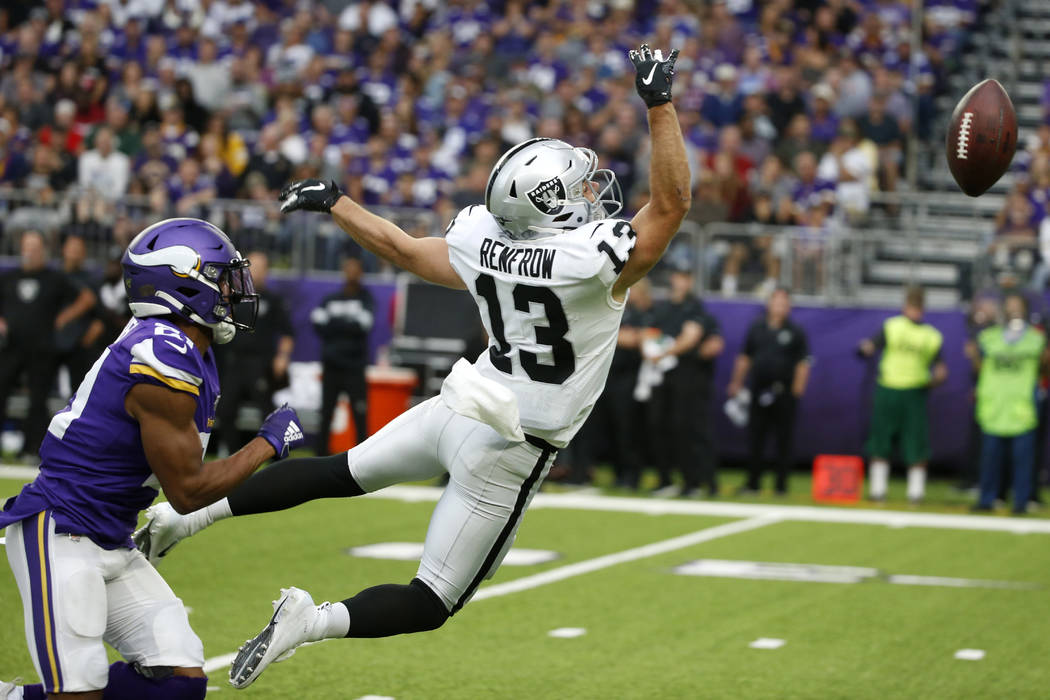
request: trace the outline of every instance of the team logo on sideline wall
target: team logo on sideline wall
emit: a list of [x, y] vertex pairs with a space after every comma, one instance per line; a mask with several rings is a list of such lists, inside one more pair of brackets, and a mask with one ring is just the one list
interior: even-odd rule
[[562, 208], [561, 202], [565, 200], [566, 194], [563, 184], [559, 178], [553, 178], [539, 184], [538, 186], [527, 193], [528, 198], [538, 210], [545, 214], [550, 215], [558, 213]]

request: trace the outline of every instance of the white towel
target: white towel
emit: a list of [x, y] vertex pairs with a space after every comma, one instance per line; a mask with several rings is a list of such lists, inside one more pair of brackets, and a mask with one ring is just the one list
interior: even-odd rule
[[639, 369], [633, 395], [635, 400], [641, 402], [647, 401], [651, 398], [652, 387], [660, 385], [663, 381], [663, 374], [678, 365], [678, 358], [674, 356], [667, 356], [657, 360], [663, 353], [673, 345], [675, 339], [668, 336], [663, 336], [658, 339], [648, 339], [643, 342], [641, 350], [643, 361]]
[[461, 358], [455, 364], [443, 383], [440, 394], [443, 400], [450, 409], [459, 414], [488, 424], [507, 440], [521, 442], [525, 440], [525, 435], [520, 424], [520, 418], [517, 399], [512, 391], [495, 381], [482, 376], [471, 362]]

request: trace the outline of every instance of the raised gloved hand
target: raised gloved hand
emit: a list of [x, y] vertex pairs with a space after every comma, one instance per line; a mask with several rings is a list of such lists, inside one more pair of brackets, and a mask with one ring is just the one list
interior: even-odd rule
[[324, 181], [317, 179], [306, 179], [289, 184], [280, 192], [279, 197], [281, 204], [280, 209], [282, 213], [286, 213], [298, 210], [314, 211], [328, 213], [334, 205], [343, 194], [334, 180]]
[[647, 106], [651, 108], [671, 101], [671, 86], [674, 73], [674, 65], [679, 52], [677, 48], [670, 52], [668, 58], [664, 59], [661, 50], [652, 51], [647, 44], [642, 44], [639, 49], [629, 51], [629, 57], [636, 69], [636, 90]]
[[263, 438], [274, 448], [277, 460], [286, 457], [291, 449], [301, 446], [305, 440], [300, 421], [294, 409], [285, 404], [269, 414], [264, 421], [258, 432], [258, 436]]

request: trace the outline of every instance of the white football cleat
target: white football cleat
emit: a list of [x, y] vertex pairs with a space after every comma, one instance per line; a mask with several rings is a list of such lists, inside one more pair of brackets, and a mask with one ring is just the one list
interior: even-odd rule
[[230, 683], [235, 687], [241, 689], [250, 685], [270, 663], [282, 661], [290, 657], [301, 644], [314, 640], [311, 635], [317, 620], [317, 609], [309, 593], [294, 587], [281, 589], [281, 597], [273, 603], [274, 614], [260, 633], [241, 646], [231, 666], [229, 675]]
[[22, 700], [23, 696], [23, 690], [21, 684], [22, 678], [17, 678], [10, 682], [0, 681], [0, 700]]
[[193, 518], [178, 514], [168, 502], [162, 502], [149, 507], [146, 512], [146, 525], [133, 533], [133, 541], [150, 563], [156, 565], [179, 541], [196, 533], [200, 528], [192, 528]]

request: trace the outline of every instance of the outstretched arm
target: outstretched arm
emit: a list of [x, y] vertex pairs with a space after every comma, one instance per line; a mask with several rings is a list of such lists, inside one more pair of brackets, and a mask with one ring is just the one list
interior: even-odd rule
[[450, 263], [447, 242], [442, 238], [414, 238], [391, 222], [370, 212], [339, 191], [334, 181], [325, 182], [313, 178], [289, 184], [280, 194], [281, 211], [286, 213], [299, 209], [330, 213], [336, 223], [363, 247], [396, 266], [413, 273], [430, 282], [457, 289], [467, 289]]
[[690, 174], [684, 142], [675, 109], [671, 101], [671, 81], [677, 49], [665, 61], [659, 52], [653, 53], [646, 44], [630, 54], [636, 68], [636, 88], [647, 105], [651, 141], [650, 172], [650, 200], [633, 218], [631, 224], [637, 235], [636, 244], [613, 289], [613, 298], [622, 299], [630, 286], [645, 276], [658, 261], [675, 234], [691, 203]]
[[232, 456], [219, 460], [203, 463], [200, 436], [194, 422], [197, 401], [190, 394], [147, 383], [135, 384], [125, 397], [125, 409], [139, 424], [145, 456], [172, 506], [178, 513], [187, 513], [215, 502], [227, 494], [256, 470], [266, 460], [286, 454], [288, 449], [302, 442], [301, 430], [294, 439], [287, 431], [288, 423], [299, 420], [292, 409], [282, 407], [267, 417], [258, 435]]

